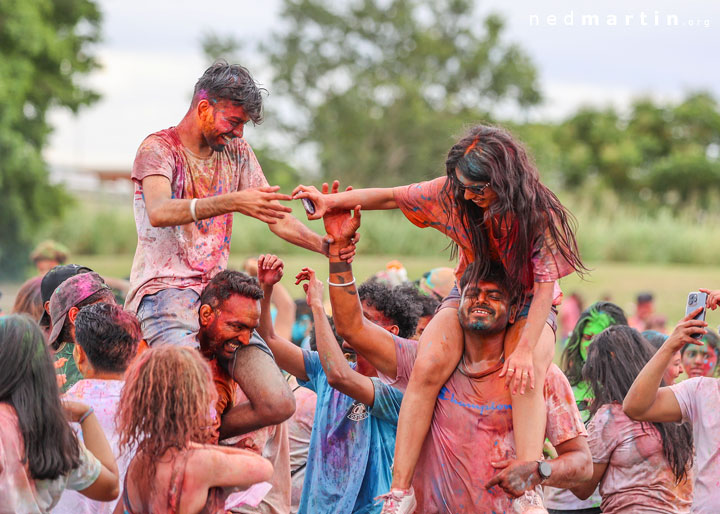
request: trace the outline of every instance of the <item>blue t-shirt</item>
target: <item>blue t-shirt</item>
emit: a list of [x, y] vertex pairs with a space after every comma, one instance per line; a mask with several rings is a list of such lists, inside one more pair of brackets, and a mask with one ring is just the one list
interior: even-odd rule
[[306, 474], [298, 514], [321, 514], [380, 513], [382, 505], [375, 502], [374, 498], [390, 490], [397, 424], [402, 397], [402, 392], [383, 383], [379, 379], [371, 378], [375, 389], [374, 405], [369, 407], [332, 388], [329, 384], [317, 351], [303, 350], [305, 369], [310, 380], [297, 382], [317, 393], [316, 409], [308, 454]]

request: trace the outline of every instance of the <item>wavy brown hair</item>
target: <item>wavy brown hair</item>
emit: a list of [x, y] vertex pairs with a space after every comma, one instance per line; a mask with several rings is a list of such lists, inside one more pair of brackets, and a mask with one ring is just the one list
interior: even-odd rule
[[141, 466], [144, 476], [152, 479], [155, 469], [154, 464], [171, 448], [182, 450], [187, 448], [191, 442], [206, 443], [213, 438], [213, 430], [210, 409], [215, 403], [217, 396], [209, 365], [196, 349], [166, 345], [143, 352], [127, 370], [116, 419], [120, 439], [119, 444], [121, 452], [125, 453], [134, 448], [147, 466]]
[[[443, 186], [442, 206], [448, 213], [456, 212], [469, 236], [476, 255], [490, 256], [489, 236], [485, 227], [489, 226], [494, 234], [508, 233], [508, 248], [498, 248], [498, 252], [507, 254], [505, 265], [508, 274], [516, 287], [530, 288], [533, 284], [533, 272], [530, 262], [533, 251], [539, 240], [547, 235], [549, 239], [545, 244], [552, 244], [557, 252], [581, 275], [588, 270], [581, 261], [575, 235], [576, 221], [572, 215], [561, 203], [554, 193], [540, 182], [539, 173], [523, 145], [504, 129], [486, 125], [475, 125], [450, 149], [446, 161], [446, 171], [448, 179]], [[465, 199], [462, 185], [456, 177], [456, 169], [469, 180], [480, 182], [489, 182], [498, 199], [486, 210]], [[486, 275], [491, 259], [479, 259], [481, 264], [480, 275]], [[454, 244], [452, 252], [453, 257], [457, 256], [458, 248]]]

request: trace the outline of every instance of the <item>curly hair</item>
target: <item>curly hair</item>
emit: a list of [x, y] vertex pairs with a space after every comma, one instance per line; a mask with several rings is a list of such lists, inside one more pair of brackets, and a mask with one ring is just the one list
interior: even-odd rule
[[210, 417], [210, 406], [216, 404], [217, 392], [213, 383], [209, 365], [196, 349], [166, 345], [146, 350], [133, 362], [127, 370], [116, 417], [116, 423], [121, 453], [127, 454], [134, 449], [147, 465], [142, 467], [149, 482], [154, 476], [154, 463], [170, 449], [184, 450], [191, 442], [208, 443], [214, 438], [213, 421]]
[[76, 435], [67, 422], [61, 404], [54, 366], [44, 336], [36, 323], [23, 313], [0, 317], [0, 401], [10, 404], [15, 410], [24, 444], [24, 453], [30, 476], [34, 479], [55, 479], [80, 466], [80, 453]]
[[600, 314], [605, 314], [611, 318], [614, 325], [628, 325], [626, 317], [622, 309], [614, 303], [602, 301], [593, 304], [582, 312], [573, 330], [566, 341], [561, 360], [561, 367], [571, 385], [576, 387], [582, 380], [582, 369], [584, 362], [581, 355], [581, 346], [583, 333], [586, 326], [593, 316]]
[[264, 296], [263, 292], [260, 287], [257, 279], [246, 274], [247, 273], [231, 270], [224, 270], [213, 277], [207, 285], [200, 296], [200, 305], [208, 304], [215, 309], [224, 301], [234, 294], [250, 298], [254, 300], [261, 300]]
[[135, 314], [124, 310], [118, 305], [103, 303], [99, 303], [83, 307], [79, 312], [75, 321], [75, 335], [76, 343], [80, 345], [86, 354], [93, 368], [103, 371], [112, 372], [124, 372], [137, 352], [138, 345], [142, 337], [140, 324]]
[[[637, 376], [656, 351], [650, 343], [636, 330], [624, 325], [614, 325], [596, 335], [589, 349], [587, 360], [582, 370], [583, 379], [587, 381], [593, 394], [594, 399], [590, 405], [591, 419], [603, 405], [614, 403], [622, 404], [627, 393]], [[693, 461], [692, 433], [688, 424], [680, 425], [673, 423], [652, 423], [661, 436], [664, 455], [673, 472], [677, 483], [686, 478]], [[651, 424], [643, 423], [643, 431]]]
[[[523, 145], [504, 129], [486, 125], [475, 125], [450, 149], [445, 163], [447, 179], [443, 187], [441, 204], [448, 213], [456, 213], [467, 231], [476, 255], [491, 256], [490, 239], [486, 227], [490, 227], [494, 234], [507, 233], [507, 240], [503, 248], [498, 248], [499, 252], [508, 256], [504, 266], [515, 285], [527, 289], [533, 286], [533, 271], [529, 261], [539, 239], [549, 237], [558, 253], [580, 274], [587, 271], [581, 260], [575, 236], [576, 221], [572, 215], [560, 202], [554, 193], [540, 182], [539, 174]], [[464, 190], [456, 175], [456, 169], [469, 180], [489, 183], [498, 198], [486, 211], [471, 201], [464, 200]], [[477, 259], [483, 269], [489, 265], [492, 259]], [[458, 245], [452, 244], [452, 257], [458, 256]]]
[[27, 313], [31, 318], [37, 322], [41, 319], [44, 312], [44, 305], [42, 299], [41, 287], [42, 277], [38, 276], [30, 279], [23, 283], [16, 296], [12, 311], [14, 313]]
[[268, 93], [266, 89], [259, 87], [247, 69], [239, 65], [231, 65], [223, 60], [218, 60], [208, 68], [197, 82], [194, 89], [193, 100], [194, 104], [203, 99], [214, 101], [227, 100], [242, 106], [245, 112], [256, 125], [263, 122], [262, 92]]
[[421, 306], [417, 303], [404, 285], [392, 287], [386, 284], [371, 279], [362, 284], [358, 289], [358, 294], [361, 301], [366, 302], [380, 312], [398, 326], [400, 337], [407, 338], [412, 337], [419, 321], [421, 310]]

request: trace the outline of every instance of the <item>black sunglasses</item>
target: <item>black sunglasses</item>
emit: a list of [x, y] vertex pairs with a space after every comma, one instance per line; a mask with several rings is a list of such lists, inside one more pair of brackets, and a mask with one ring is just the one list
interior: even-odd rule
[[461, 190], [468, 190], [477, 195], [483, 195], [485, 190], [490, 186], [490, 182], [487, 182], [481, 185], [466, 185], [458, 181], [459, 187], [460, 185]]

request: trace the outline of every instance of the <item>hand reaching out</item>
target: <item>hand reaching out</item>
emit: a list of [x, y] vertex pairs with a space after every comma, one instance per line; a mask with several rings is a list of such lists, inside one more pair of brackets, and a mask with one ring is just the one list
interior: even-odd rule
[[317, 279], [314, 271], [310, 268], [304, 267], [296, 276], [296, 285], [305, 280], [308, 282], [303, 284], [303, 288], [306, 294], [306, 301], [309, 306], [317, 306], [322, 307], [323, 291], [323, 284]]
[[284, 266], [284, 262], [276, 256], [272, 254], [264, 254], [259, 256], [258, 261], [258, 280], [261, 285], [269, 286], [273, 286], [281, 280], [283, 276]]
[[[356, 205], [353, 212], [341, 210], [334, 210], [326, 211], [323, 217], [323, 220], [326, 232], [335, 242], [348, 241], [354, 242], [357, 240], [356, 235], [356, 231], [360, 226], [361, 212], [361, 205]], [[324, 183], [322, 187], [323, 194], [334, 194], [338, 192], [339, 188], [339, 183], [337, 180], [332, 183], [332, 189], [328, 193], [328, 184]], [[348, 186], [345, 191], [353, 190], [351, 186]]]
[[283, 219], [285, 213], [293, 212], [291, 208], [280, 204], [278, 200], [288, 201], [293, 199], [291, 196], [279, 193], [280, 186], [266, 186], [262, 187], [245, 189], [234, 193], [234, 210], [241, 213], [258, 219], [269, 224], [275, 224], [278, 219]]
[[715, 310], [720, 303], [720, 290], [715, 290], [713, 291], [708, 289], [700, 288], [699, 287], [699, 291], [708, 294], [706, 305], [707, 309]]

